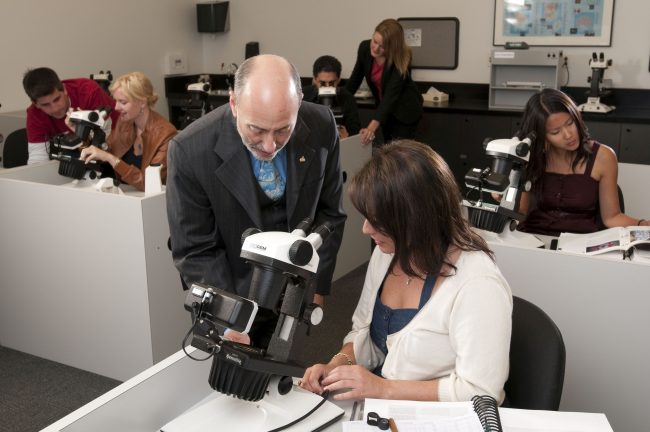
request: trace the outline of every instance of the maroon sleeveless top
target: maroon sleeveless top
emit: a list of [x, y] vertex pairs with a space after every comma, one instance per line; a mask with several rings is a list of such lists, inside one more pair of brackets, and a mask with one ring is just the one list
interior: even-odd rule
[[541, 180], [542, 189], [541, 200], [518, 227], [519, 231], [556, 236], [562, 232], [581, 233], [590, 233], [603, 229], [602, 224], [598, 222], [599, 204], [599, 183], [590, 176], [600, 145], [594, 141], [592, 148], [592, 152], [588, 157], [584, 174], [571, 174], [543, 173]]

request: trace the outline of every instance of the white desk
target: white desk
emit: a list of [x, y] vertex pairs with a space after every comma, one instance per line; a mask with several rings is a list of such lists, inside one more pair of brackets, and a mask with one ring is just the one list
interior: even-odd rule
[[2, 251], [0, 262], [0, 345], [120, 380], [128, 379], [178, 350], [183, 336], [190, 326], [190, 315], [183, 309], [184, 295], [167, 246], [168, 230], [164, 193], [145, 197], [136, 191], [120, 195], [64, 186], [72, 179], [57, 175], [58, 161], [0, 171], [0, 247]]
[[[155, 431], [213, 392], [207, 383], [211, 361], [197, 362], [187, 357], [180, 351], [128, 381], [49, 426], [41, 432], [74, 432]], [[500, 415], [505, 432], [539, 431], [612, 432], [607, 419], [603, 414], [519, 410], [507, 409], [500, 409]], [[341, 432], [343, 422], [358, 417], [354, 403], [348, 401], [335, 403], [345, 411], [342, 418], [325, 429], [324, 432]], [[287, 430], [294, 432], [311, 430], [306, 422], [301, 422]], [[399, 404], [422, 404], [419, 402], [399, 402]], [[194, 351], [195, 355], [204, 354], [199, 351]], [[254, 403], [239, 402], [250, 405]]]
[[[44, 429], [42, 432], [74, 432], [155, 431], [175, 418], [213, 392], [208, 383], [209, 373], [212, 361], [196, 362], [187, 357], [181, 350], [166, 359]], [[340, 422], [326, 429], [327, 432], [337, 432], [341, 430]], [[352, 406], [352, 402], [339, 405], [350, 414]], [[288, 431], [305, 431], [304, 427], [296, 426]], [[202, 357], [206, 354], [197, 350], [193, 354], [198, 357]], [[349, 416], [344, 416], [344, 420], [348, 420]], [[191, 346], [188, 351], [194, 350]]]
[[647, 412], [650, 405], [650, 374], [647, 369], [650, 362], [650, 265], [626, 261], [615, 261], [604, 258], [574, 255], [556, 251], [523, 248], [494, 243], [490, 243], [500, 268], [511, 287], [513, 294], [530, 301], [542, 308], [555, 322], [561, 330], [566, 347], [566, 369], [563, 394], [560, 409], [567, 411], [604, 412], [616, 432], [650, 431], [650, 417]]

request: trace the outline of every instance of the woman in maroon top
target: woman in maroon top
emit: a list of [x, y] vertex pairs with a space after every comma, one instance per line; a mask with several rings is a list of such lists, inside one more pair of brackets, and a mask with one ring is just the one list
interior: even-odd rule
[[544, 89], [530, 98], [525, 107], [519, 139], [533, 135], [530, 158], [526, 175], [532, 186], [531, 192], [522, 196], [520, 210], [528, 216], [519, 226], [519, 230], [538, 234], [557, 235], [562, 232], [588, 233], [615, 226], [650, 225], [650, 221], [629, 217], [621, 212], [617, 188], [618, 165], [616, 155], [612, 149], [591, 139], [575, 103], [563, 92], [553, 89]]

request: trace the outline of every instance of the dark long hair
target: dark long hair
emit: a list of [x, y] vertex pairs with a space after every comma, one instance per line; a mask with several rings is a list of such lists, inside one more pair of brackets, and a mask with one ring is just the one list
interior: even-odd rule
[[577, 166], [587, 159], [591, 152], [588, 144], [590, 137], [586, 126], [573, 100], [560, 90], [546, 88], [535, 94], [529, 99], [525, 107], [521, 123], [521, 128], [517, 135], [519, 139], [523, 139], [532, 134], [533, 136], [529, 161], [526, 171], [527, 180], [531, 181], [533, 191], [538, 198], [541, 194], [541, 185], [540, 180], [545, 170], [547, 161], [546, 156], [546, 123], [549, 116], [556, 113], [568, 113], [576, 125], [581, 145], [576, 149], [576, 156], [572, 163], [572, 170], [575, 170]]
[[444, 263], [455, 269], [446, 259], [448, 248], [454, 246], [465, 251], [482, 251], [492, 256], [486, 242], [471, 229], [461, 210], [461, 194], [454, 177], [445, 161], [428, 146], [412, 140], [399, 140], [381, 148], [352, 179], [349, 188], [351, 202], [376, 230], [391, 238], [396, 246], [392, 267], [398, 262], [407, 275], [415, 277], [422, 276], [413, 269], [436, 275], [440, 274]]

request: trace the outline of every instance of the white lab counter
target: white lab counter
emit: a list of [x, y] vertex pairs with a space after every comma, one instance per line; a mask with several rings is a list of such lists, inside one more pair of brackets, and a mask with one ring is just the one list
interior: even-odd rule
[[124, 195], [99, 192], [87, 187], [70, 186], [71, 179], [57, 175], [58, 161], [0, 171], [0, 247], [2, 251], [0, 262], [0, 345], [120, 380], [128, 379], [178, 350], [183, 336], [190, 326], [190, 314], [183, 309], [184, 295], [166, 243], [169, 235], [164, 193], [146, 196], [132, 189]]
[[650, 312], [650, 264], [610, 259], [596, 256], [576, 255], [558, 251], [519, 247], [489, 242], [501, 270], [511, 287], [513, 294], [530, 301], [542, 308], [555, 322], [561, 330], [566, 347], [566, 371], [560, 410], [567, 411], [601, 412], [606, 414], [614, 430], [618, 432], [650, 431], [650, 418], [647, 412], [650, 405], [650, 375], [647, 368], [650, 363]]
[[[299, 416], [309, 410], [300, 404], [310, 407], [316, 406], [320, 398], [301, 389], [279, 397], [275, 405], [268, 405], [268, 396], [259, 402], [244, 402], [212, 391], [207, 382], [211, 361], [197, 362], [190, 359], [180, 351], [47, 427], [41, 432], [69, 432], [156, 431], [165, 425], [165, 430], [171, 427], [168, 423], [207, 397], [221, 402], [218, 406], [213, 406], [208, 410], [196, 411], [184, 422], [185, 428], [173, 429], [186, 431], [190, 429], [203, 431], [240, 430], [253, 431], [259, 429], [252, 420], [247, 422], [248, 427], [241, 427], [242, 422], [251, 417], [258, 419], [271, 416], [279, 411]], [[613, 432], [605, 415], [596, 413], [540, 411], [499, 408], [504, 431], [542, 431]], [[339, 402], [328, 402], [306, 419], [290, 427], [286, 432], [305, 432], [315, 430], [324, 418], [334, 420], [322, 432], [341, 432], [344, 421], [365, 419], [363, 402], [343, 401]], [[402, 416], [443, 416], [458, 415], [458, 406], [451, 410], [447, 404], [400, 401], [374, 401], [386, 405], [397, 406]], [[227, 427], [230, 421], [241, 423], [239, 428]], [[384, 416], [391, 408], [379, 410]], [[204, 355], [199, 351], [194, 351], [194, 355]], [[241, 415], [245, 410], [249, 416]]]
[[[208, 380], [212, 360], [201, 362], [192, 360], [181, 350], [166, 359], [47, 427], [42, 432], [65, 432], [86, 431], [101, 432], [124, 431], [155, 431], [210, 395], [228, 399], [231, 405], [240, 404], [242, 408], [259, 411], [264, 415], [264, 406], [259, 402], [244, 402], [215, 392], [209, 387]], [[353, 402], [336, 403], [346, 412], [341, 420], [324, 430], [328, 432], [337, 432], [341, 430], [340, 422], [349, 419], [352, 412]], [[295, 432], [312, 430], [308, 420], [287, 430]], [[229, 416], [242, 417], [233, 412], [220, 419], [215, 429], [221, 429]], [[188, 346], [188, 351], [196, 357], [206, 357], [205, 353]], [[316, 405], [312, 400], [320, 400], [318, 396], [308, 393], [310, 407]], [[300, 408], [290, 405], [293, 410], [303, 412]]]

